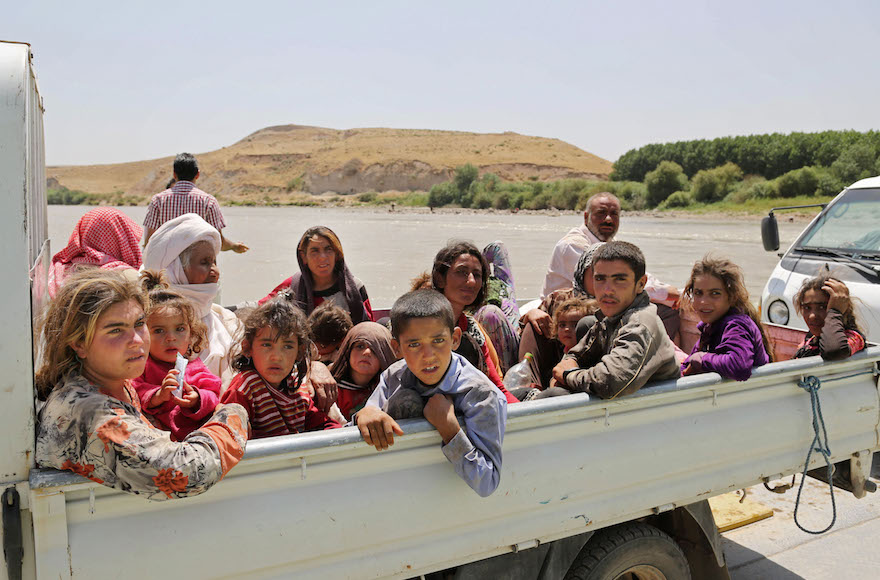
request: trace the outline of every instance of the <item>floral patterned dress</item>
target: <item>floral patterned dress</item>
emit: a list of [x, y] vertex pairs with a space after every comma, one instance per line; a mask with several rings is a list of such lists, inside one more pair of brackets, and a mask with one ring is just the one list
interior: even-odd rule
[[248, 431], [247, 413], [239, 404], [226, 405], [215, 414], [199, 429], [191, 433], [181, 442], [172, 442], [169, 432], [154, 428], [141, 412], [138, 395], [129, 383], [126, 387], [131, 403], [127, 403], [105, 394], [81, 375], [74, 373], [53, 390], [40, 413], [36, 445], [36, 459], [40, 466], [73, 471], [98, 483], [152, 500], [164, 500], [201, 494], [221, 479], [243, 457]]

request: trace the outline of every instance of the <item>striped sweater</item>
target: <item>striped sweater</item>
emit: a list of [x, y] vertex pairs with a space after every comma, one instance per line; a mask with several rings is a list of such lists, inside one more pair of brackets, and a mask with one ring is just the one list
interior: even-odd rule
[[[267, 384], [255, 370], [246, 370], [238, 373], [221, 399], [221, 403], [239, 403], [246, 409], [250, 418], [253, 439], [341, 427], [338, 423], [332, 420], [324, 413], [317, 409], [308, 393], [301, 389], [290, 392], [285, 383], [277, 389]], [[294, 383], [293, 376], [286, 382]]]

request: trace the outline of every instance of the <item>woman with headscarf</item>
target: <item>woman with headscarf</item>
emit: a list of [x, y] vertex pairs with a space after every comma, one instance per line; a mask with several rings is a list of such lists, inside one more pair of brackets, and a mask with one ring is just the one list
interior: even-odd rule
[[489, 267], [484, 256], [472, 243], [464, 241], [451, 241], [435, 255], [431, 276], [432, 288], [443, 294], [451, 303], [455, 322], [462, 332], [462, 338], [456, 351], [482, 372], [502, 391], [508, 403], [518, 403], [518, 399], [505, 389], [499, 370], [499, 362], [496, 350], [484, 328], [474, 318], [472, 313], [483, 305], [486, 297], [489, 274]]
[[94, 267], [111, 270], [126, 270], [133, 269], [135, 275], [142, 262], [140, 243], [143, 233], [142, 227], [117, 209], [108, 207], [90, 210], [80, 218], [69, 239], [68, 245], [53, 256], [49, 270], [48, 287], [49, 295], [54, 298], [66, 276], [79, 268]]
[[[340, 346], [338, 357], [329, 368], [339, 388], [336, 406], [342, 417], [335, 420], [345, 423], [350, 420], [352, 415], [361, 409], [378, 384], [381, 373], [397, 360], [391, 345], [392, 336], [385, 326], [370, 321], [366, 321], [356, 325], [350, 329]], [[333, 408], [330, 416], [335, 418]]]
[[519, 354], [520, 360], [524, 359], [527, 353], [531, 353], [539, 370], [542, 386], [546, 388], [552, 375], [552, 369], [561, 359], [564, 353], [564, 346], [550, 335], [552, 319], [557, 307], [570, 298], [577, 297], [594, 298], [592, 272], [592, 258], [596, 250], [606, 242], [599, 242], [588, 247], [579, 259], [573, 276], [572, 287], [553, 291], [544, 300], [539, 307], [528, 312], [520, 318], [521, 336]]
[[299, 271], [273, 289], [271, 293], [258, 302], [263, 303], [281, 291], [289, 289], [295, 302], [308, 316], [318, 305], [328, 301], [348, 311], [354, 324], [374, 319], [368, 295], [363, 283], [352, 274], [345, 262], [343, 250], [339, 238], [331, 229], [324, 226], [315, 226], [307, 230], [302, 236], [297, 247], [297, 257]]
[[169, 284], [191, 301], [201, 320], [208, 328], [208, 343], [199, 356], [210, 371], [221, 378], [225, 390], [234, 374], [231, 364], [230, 352], [237, 341], [242, 324], [233, 313], [212, 302], [219, 291], [219, 270], [216, 263], [216, 257], [220, 250], [221, 241], [219, 232], [198, 215], [189, 212], [161, 225], [151, 237], [144, 251], [143, 269], [165, 271]]

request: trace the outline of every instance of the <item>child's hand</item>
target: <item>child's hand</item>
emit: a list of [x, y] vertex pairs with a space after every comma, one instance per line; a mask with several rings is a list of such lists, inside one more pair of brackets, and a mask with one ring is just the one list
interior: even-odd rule
[[444, 444], [446, 444], [455, 437], [460, 429], [459, 424], [455, 416], [452, 401], [447, 395], [437, 393], [432, 396], [425, 405], [423, 412], [425, 417], [439, 432], [443, 440]]
[[702, 352], [698, 352], [693, 354], [688, 358], [687, 363], [682, 373], [683, 376], [687, 376], [696, 374], [700, 374], [704, 372], [701, 362], [702, 357], [704, 353]]
[[577, 361], [571, 358], [563, 358], [562, 361], [555, 366], [552, 371], [552, 378], [559, 384], [556, 386], [566, 386], [563, 375], [567, 370], [579, 369]]
[[356, 416], [356, 424], [365, 442], [373, 446], [378, 450], [383, 450], [394, 444], [394, 434], [403, 435], [403, 431], [395, 420], [388, 414], [373, 406], [365, 406]]
[[849, 290], [845, 284], [835, 279], [828, 279], [822, 288], [829, 296], [829, 300], [826, 309], [835, 309], [842, 314], [845, 314], [848, 309]]
[[193, 409], [193, 408], [198, 409], [201, 403], [199, 394], [197, 389], [196, 389], [184, 381], [183, 384], [183, 389], [184, 393], [182, 398], [174, 397], [175, 402], [182, 408]]
[[154, 393], [149, 402], [149, 408], [155, 408], [175, 398], [173, 392], [179, 385], [176, 377], [179, 372], [175, 369], [171, 369], [163, 380], [162, 384], [158, 390]]

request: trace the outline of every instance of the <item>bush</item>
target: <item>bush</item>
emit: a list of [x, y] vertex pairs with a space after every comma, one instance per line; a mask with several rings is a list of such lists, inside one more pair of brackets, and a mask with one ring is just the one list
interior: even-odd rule
[[469, 163], [455, 168], [454, 183], [459, 192], [463, 194], [467, 192], [478, 176], [478, 168], [472, 164]]
[[851, 146], [843, 151], [839, 157], [832, 163], [831, 168], [832, 173], [846, 185], [848, 185], [860, 179], [872, 176], [875, 170], [875, 165], [877, 161], [877, 156], [874, 148], [866, 143], [862, 143]]
[[795, 197], [800, 195], [809, 196], [816, 194], [819, 183], [818, 175], [815, 169], [811, 167], [803, 167], [803, 168], [790, 171], [776, 179], [776, 186], [779, 196], [785, 198]]
[[484, 190], [482, 190], [474, 195], [471, 207], [479, 209], [486, 209], [491, 208], [494, 200], [494, 197], [492, 193]]
[[302, 176], [289, 180], [286, 185], [286, 189], [288, 192], [293, 191], [302, 191], [303, 189], [304, 181]]
[[366, 192], [368, 193], [363, 193], [358, 196], [358, 201], [364, 203], [369, 203], [373, 202], [378, 198], [377, 193], [373, 192]]
[[47, 191], [47, 203], [50, 205], [92, 205], [92, 195], [85, 192], [74, 190], [70, 190], [64, 186], [60, 188]]
[[533, 196], [530, 200], [523, 202], [523, 208], [531, 210], [537, 210], [548, 209], [551, 205], [550, 201], [551, 197], [548, 192], [543, 192]]
[[455, 201], [458, 194], [458, 190], [452, 182], [445, 182], [434, 185], [430, 190], [428, 196], [428, 207], [442, 207], [451, 204]]
[[692, 180], [692, 189], [694, 199], [699, 202], [710, 203], [722, 200], [733, 190], [735, 184], [743, 179], [743, 172], [738, 166], [732, 163], [710, 169], [697, 171]]
[[694, 197], [690, 192], [684, 191], [678, 191], [669, 195], [660, 207], [663, 208], [678, 208], [690, 206], [694, 203]]
[[492, 207], [498, 210], [505, 210], [511, 208], [511, 196], [510, 192], [506, 191], [501, 191], [496, 194], [492, 202]]
[[578, 205], [581, 196], [578, 191], [564, 188], [550, 196], [550, 204], [554, 207], [560, 209], [574, 210]]
[[668, 161], [662, 161], [657, 166], [655, 170], [648, 173], [645, 178], [645, 183], [648, 193], [647, 200], [650, 206], [654, 206], [658, 205], [666, 199], [674, 192], [687, 189], [688, 184], [688, 180], [680, 165], [674, 162]]
[[825, 168], [816, 168], [818, 173], [818, 184], [815, 193], [816, 196], [834, 196], [842, 191], [846, 184], [844, 183], [829, 170]]
[[751, 199], [763, 199], [774, 198], [779, 195], [774, 182], [768, 181], [761, 177], [753, 176], [742, 182], [724, 199], [738, 203]]
[[496, 174], [490, 173], [485, 173], [481, 179], [481, 181], [486, 191], [493, 192], [495, 191], [498, 185], [501, 180]]

